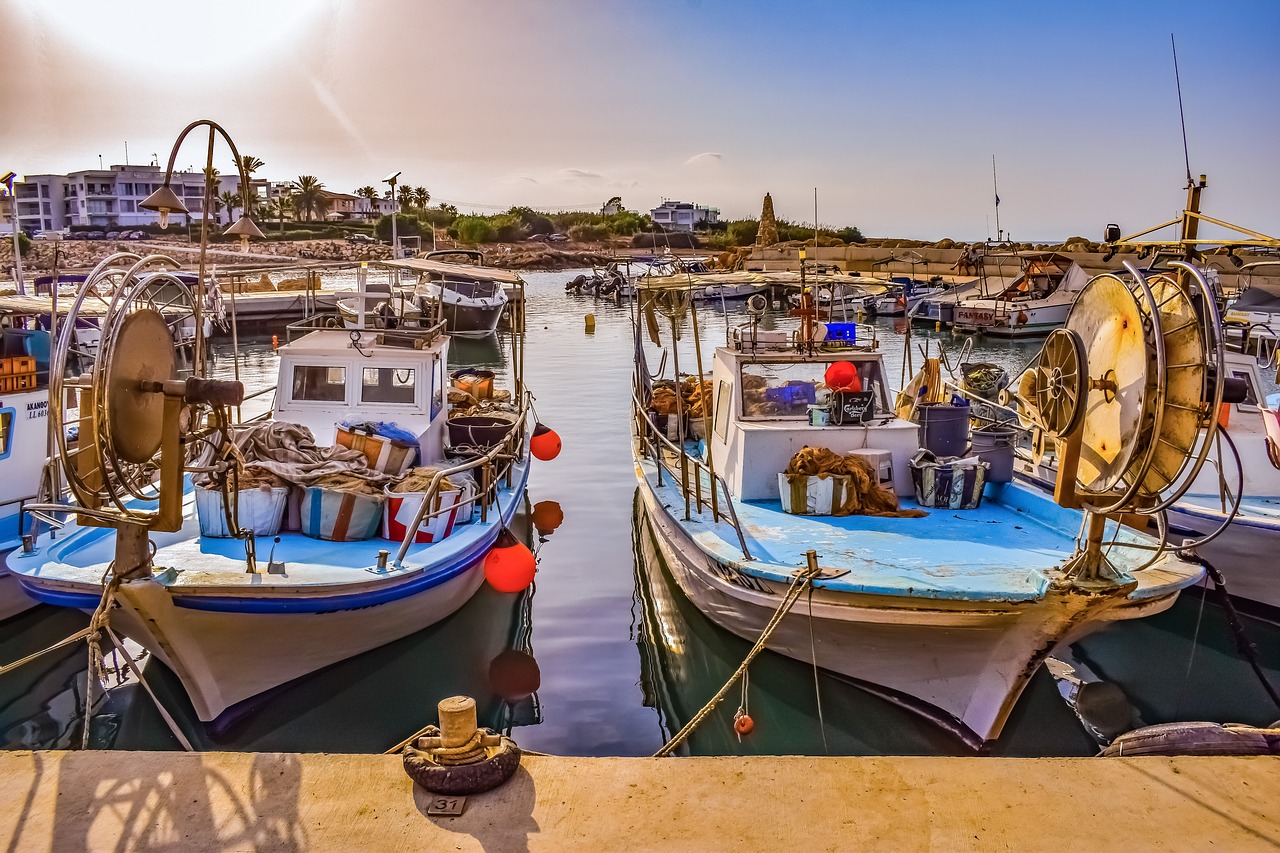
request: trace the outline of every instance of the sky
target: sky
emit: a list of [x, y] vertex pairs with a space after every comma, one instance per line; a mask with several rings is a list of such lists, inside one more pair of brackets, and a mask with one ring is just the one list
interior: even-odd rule
[[[233, 0], [0, 0], [0, 160], [0, 172], [59, 173], [114, 164], [164, 162], [184, 125], [209, 118], [226, 129], [240, 150], [265, 161], [257, 176], [279, 181], [314, 174], [331, 190], [349, 192], [401, 170], [400, 182], [428, 187], [434, 199], [488, 214], [512, 205], [593, 210], [616, 194], [628, 208], [646, 210], [667, 197], [717, 207], [726, 219], [758, 216], [764, 192], [771, 192], [780, 218], [809, 223], [829, 226], [855, 225], [869, 236], [972, 240], [995, 235], [993, 156], [1003, 232], [1017, 240], [1099, 239], [1108, 221], [1131, 233], [1173, 218], [1185, 203], [1186, 173], [1170, 36], [1176, 37], [1191, 171], [1209, 175], [1204, 212], [1267, 234], [1280, 235], [1280, 2], [939, 2], [888, 0]], [[207, 143], [193, 134], [178, 151], [177, 167], [202, 167]], [[219, 143], [214, 166], [228, 173], [232, 156]]]

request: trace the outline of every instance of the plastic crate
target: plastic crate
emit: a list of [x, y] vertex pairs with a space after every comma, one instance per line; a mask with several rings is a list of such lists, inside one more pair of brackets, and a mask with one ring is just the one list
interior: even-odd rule
[[830, 322], [826, 324], [826, 340], [852, 343], [857, 341], [857, 324], [853, 323]]

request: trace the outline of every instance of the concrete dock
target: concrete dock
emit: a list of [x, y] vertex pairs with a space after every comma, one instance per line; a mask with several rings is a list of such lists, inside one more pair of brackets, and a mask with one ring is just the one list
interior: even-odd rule
[[1273, 758], [1006, 759], [984, 758], [526, 758], [516, 776], [502, 788], [468, 798], [459, 817], [427, 816], [431, 795], [413, 785], [396, 756], [218, 753], [0, 752], [0, 840], [6, 850], [43, 851], [166, 849], [188, 851], [223, 850], [592, 850], [998, 850], [1279, 850], [1280, 762]]

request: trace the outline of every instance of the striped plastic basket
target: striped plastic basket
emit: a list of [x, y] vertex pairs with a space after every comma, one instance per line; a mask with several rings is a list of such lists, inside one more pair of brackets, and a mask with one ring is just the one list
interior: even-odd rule
[[380, 533], [385, 496], [360, 494], [338, 491], [316, 486], [304, 488], [301, 507], [301, 532], [308, 537], [332, 541], [355, 541], [373, 538]]

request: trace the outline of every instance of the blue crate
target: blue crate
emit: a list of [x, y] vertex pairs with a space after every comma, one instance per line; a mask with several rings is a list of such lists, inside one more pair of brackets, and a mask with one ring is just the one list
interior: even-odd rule
[[786, 406], [795, 406], [799, 404], [814, 404], [816, 400], [816, 391], [814, 385], [807, 383], [802, 383], [772, 388], [766, 388], [764, 395], [767, 401]]
[[857, 324], [853, 323], [827, 323], [826, 327], [827, 333], [825, 338], [829, 341], [856, 342], [857, 338]]

